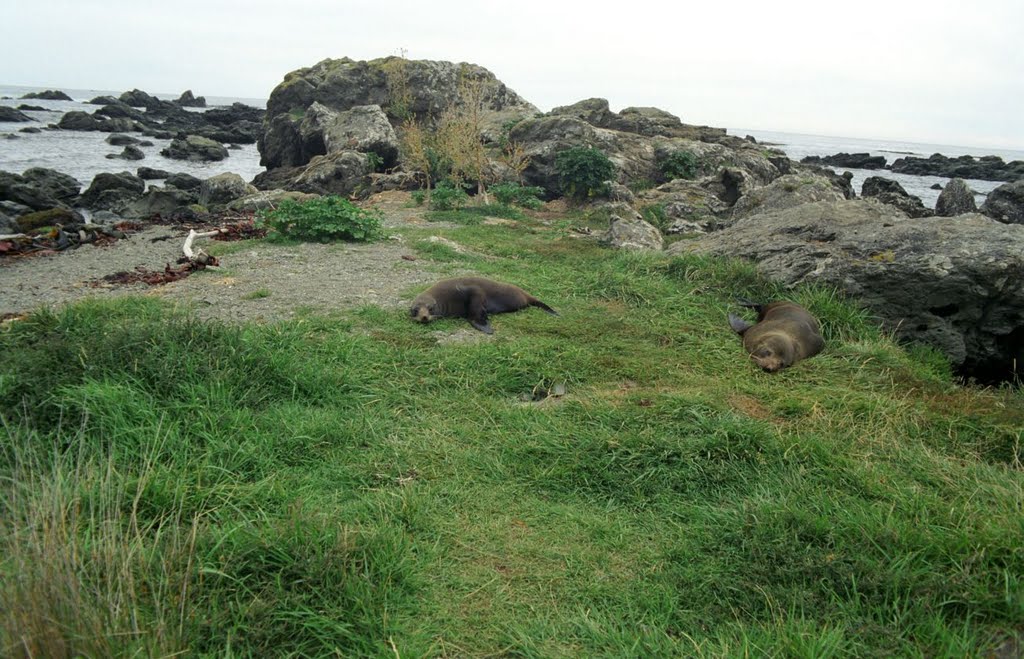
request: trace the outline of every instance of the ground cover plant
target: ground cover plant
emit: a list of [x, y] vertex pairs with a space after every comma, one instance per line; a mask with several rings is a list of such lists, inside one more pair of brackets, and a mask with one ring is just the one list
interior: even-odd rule
[[[946, 361], [931, 350], [901, 348], [877, 330], [869, 316], [827, 289], [780, 290], [742, 263], [689, 256], [671, 258], [612, 251], [573, 236], [570, 220], [542, 224], [523, 219], [507, 226], [470, 225], [442, 231], [469, 250], [465, 255], [426, 246], [417, 252], [442, 275], [468, 271], [516, 283], [558, 309], [562, 316], [525, 312], [497, 316], [494, 336], [438, 343], [466, 323], [455, 318], [417, 326], [400, 310], [369, 307], [268, 325], [229, 326], [200, 321], [149, 297], [83, 303], [8, 324], [0, 331], [0, 434], [0, 647], [10, 656], [234, 655], [239, 656], [980, 656], [1011, 647], [1024, 622], [1024, 478], [1021, 471], [1024, 400], [1019, 390], [966, 388], [953, 382]], [[821, 318], [826, 352], [775, 375], [756, 371], [725, 322], [737, 296], [761, 300], [786, 294]], [[411, 245], [425, 245], [433, 227], [402, 230]]]
[[299, 203], [292, 200], [284, 200], [276, 208], [260, 213], [259, 222], [271, 230], [271, 237], [314, 242], [326, 242], [338, 240], [369, 241], [380, 238], [383, 234], [380, 214], [375, 211], [363, 209], [340, 196], [326, 196]]

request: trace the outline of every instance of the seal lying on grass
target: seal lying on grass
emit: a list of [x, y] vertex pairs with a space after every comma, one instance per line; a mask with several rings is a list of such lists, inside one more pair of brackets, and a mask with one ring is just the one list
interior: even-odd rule
[[731, 328], [742, 336], [744, 347], [757, 365], [766, 371], [773, 372], [792, 365], [800, 360], [818, 354], [824, 346], [817, 321], [806, 309], [796, 303], [784, 301], [773, 302], [765, 305], [743, 301], [743, 306], [755, 309], [758, 314], [758, 323], [752, 324], [730, 313], [729, 320]]
[[492, 334], [493, 330], [488, 320], [488, 314], [516, 311], [531, 306], [536, 306], [554, 315], [559, 315], [553, 309], [517, 286], [478, 277], [459, 277], [438, 282], [415, 298], [410, 309], [410, 316], [419, 323], [427, 323], [436, 318], [445, 317], [466, 317], [473, 327], [488, 334]]

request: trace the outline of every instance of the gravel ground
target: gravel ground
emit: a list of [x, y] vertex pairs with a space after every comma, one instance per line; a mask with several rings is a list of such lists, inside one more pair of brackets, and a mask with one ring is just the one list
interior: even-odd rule
[[[30, 311], [45, 305], [58, 305], [91, 296], [110, 297], [131, 294], [154, 295], [191, 305], [199, 316], [230, 321], [270, 322], [293, 316], [296, 312], [323, 311], [366, 304], [396, 307], [409, 303], [408, 288], [437, 280], [440, 275], [429, 270], [429, 261], [408, 261], [401, 257], [415, 253], [400, 240], [392, 239], [370, 244], [316, 244], [276, 245], [257, 240], [218, 244], [230, 246], [220, 258], [221, 268], [197, 273], [179, 281], [161, 285], [89, 285], [107, 274], [143, 267], [159, 271], [180, 256], [184, 233], [169, 227], [155, 225], [105, 248], [87, 245], [52, 256], [0, 260], [0, 315]], [[369, 205], [384, 211], [386, 228], [425, 225], [421, 209], [407, 208], [407, 193], [386, 193], [370, 200]], [[162, 236], [174, 236], [170, 240], [151, 242]]]

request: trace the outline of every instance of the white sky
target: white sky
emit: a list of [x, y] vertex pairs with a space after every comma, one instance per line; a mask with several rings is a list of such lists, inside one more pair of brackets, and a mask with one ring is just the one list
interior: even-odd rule
[[629, 106], [655, 106], [679, 115], [683, 122], [728, 127], [1003, 148], [1024, 148], [1024, 0], [978, 0], [968, 3], [939, 0], [780, 0], [699, 2], [636, 0], [612, 3], [523, 0], [505, 3], [385, 0], [252, 0], [240, 2], [186, 0], [0, 0], [0, 84], [178, 93], [189, 87], [197, 95], [266, 98], [287, 72], [332, 57], [370, 59], [405, 52], [409, 58], [476, 62], [542, 110], [592, 97], [607, 97], [614, 111]]

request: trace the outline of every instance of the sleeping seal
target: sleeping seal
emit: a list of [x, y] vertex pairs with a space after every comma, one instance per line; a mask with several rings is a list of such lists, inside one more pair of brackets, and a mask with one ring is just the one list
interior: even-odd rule
[[531, 306], [536, 306], [554, 315], [559, 315], [552, 308], [516, 286], [479, 277], [459, 277], [438, 282], [415, 298], [410, 306], [410, 316], [419, 323], [427, 323], [436, 318], [445, 317], [466, 317], [473, 327], [488, 334], [492, 334], [493, 330], [488, 320], [488, 314], [516, 311]]
[[731, 328], [742, 336], [744, 347], [757, 365], [766, 371], [773, 372], [792, 365], [800, 360], [818, 354], [824, 346], [817, 321], [805, 308], [793, 302], [777, 301], [765, 305], [743, 302], [743, 306], [755, 309], [758, 314], [758, 323], [751, 324], [730, 312], [729, 319]]

